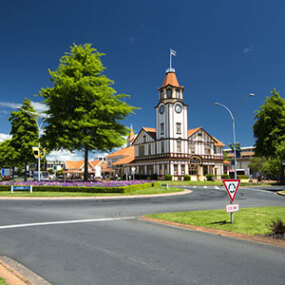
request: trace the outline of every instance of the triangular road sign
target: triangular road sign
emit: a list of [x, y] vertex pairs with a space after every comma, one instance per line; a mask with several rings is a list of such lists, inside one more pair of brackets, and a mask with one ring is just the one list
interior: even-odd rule
[[240, 180], [238, 179], [226, 179], [228, 180], [223, 180], [223, 183], [232, 202], [233, 202], [235, 198], [240, 184]]

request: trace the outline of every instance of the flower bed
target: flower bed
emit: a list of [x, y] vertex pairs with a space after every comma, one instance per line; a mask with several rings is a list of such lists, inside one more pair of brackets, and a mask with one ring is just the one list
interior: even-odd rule
[[52, 182], [44, 181], [36, 182], [32, 181], [22, 182], [0, 182], [0, 191], [10, 191], [12, 185], [18, 186], [33, 185], [33, 192], [46, 192], [44, 191], [53, 192], [75, 192], [98, 193], [129, 193], [136, 190], [153, 187], [156, 184], [152, 182], [140, 181], [135, 180], [133, 181], [121, 181], [99, 182], [73, 182], [69, 181], [63, 182], [56, 181]]

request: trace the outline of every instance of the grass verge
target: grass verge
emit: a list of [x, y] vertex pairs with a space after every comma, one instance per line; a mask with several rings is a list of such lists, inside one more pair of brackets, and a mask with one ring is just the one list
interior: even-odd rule
[[4, 280], [1, 276], [0, 279], [0, 285], [9, 285], [5, 280], [5, 278]]
[[[172, 185], [173, 186], [223, 186], [223, 182], [221, 181], [158, 181], [159, 183]], [[240, 186], [269, 186], [273, 184], [267, 183], [241, 183]]]
[[241, 208], [239, 212], [234, 213], [234, 222], [232, 225], [230, 222], [230, 214], [225, 212], [227, 210], [214, 210], [200, 211], [186, 212], [170, 213], [166, 213], [147, 215], [147, 217], [169, 221], [189, 225], [201, 226], [203, 227], [217, 229], [232, 232], [243, 233], [251, 235], [262, 235], [269, 234], [268, 226], [271, 221], [279, 218], [285, 222], [285, 207], [262, 207], [260, 208]]
[[152, 188], [147, 188], [133, 191], [129, 193], [99, 193], [67, 192], [35, 192], [31, 193], [27, 191], [15, 191], [13, 194], [7, 191], [0, 192], [0, 197], [84, 197], [105, 196], [120, 196], [139, 195], [160, 194], [172, 193], [184, 191], [184, 189], [171, 187], [167, 191], [166, 188], [154, 187], [150, 187]]

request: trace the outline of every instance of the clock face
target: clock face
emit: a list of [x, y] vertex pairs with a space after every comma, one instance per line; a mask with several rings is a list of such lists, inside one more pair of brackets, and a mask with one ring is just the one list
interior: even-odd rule
[[175, 107], [175, 111], [178, 113], [181, 113], [182, 109], [181, 105], [177, 104]]
[[164, 113], [164, 105], [161, 105], [159, 108], [159, 113], [162, 114]]

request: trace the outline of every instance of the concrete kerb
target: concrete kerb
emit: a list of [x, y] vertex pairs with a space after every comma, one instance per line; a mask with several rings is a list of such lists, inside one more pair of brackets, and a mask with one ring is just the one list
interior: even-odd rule
[[245, 240], [255, 242], [272, 245], [274, 246], [285, 247], [285, 240], [281, 240], [259, 236], [253, 236], [241, 233], [237, 233], [220, 230], [202, 227], [198, 226], [181, 224], [179, 223], [173, 222], [157, 219], [142, 216], [138, 219], [144, 221], [161, 224], [164, 225], [179, 228], [204, 232], [210, 234], [224, 236], [232, 238]]
[[141, 198], [162, 197], [166, 197], [171, 196], [184, 195], [188, 194], [192, 192], [191, 190], [185, 190], [181, 192], [166, 193], [164, 194], [157, 194], [139, 195], [135, 195], [115, 196], [101, 196], [81, 197], [0, 197], [0, 200], [98, 200], [125, 199], [137, 199]]
[[10, 258], [5, 256], [0, 256], [0, 276], [5, 279], [6, 282], [10, 285], [51, 285], [51, 283], [50, 283], [21, 264]]

